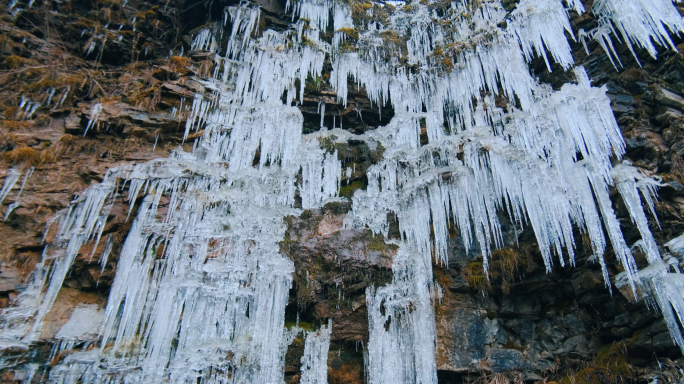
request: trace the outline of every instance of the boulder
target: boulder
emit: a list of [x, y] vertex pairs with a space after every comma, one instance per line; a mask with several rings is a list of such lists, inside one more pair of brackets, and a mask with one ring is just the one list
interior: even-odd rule
[[659, 349], [668, 349], [676, 346], [675, 345], [669, 332], [663, 332], [653, 336], [652, 342], [654, 348]]
[[654, 95], [656, 100], [662, 104], [668, 106], [673, 107], [681, 111], [684, 107], [684, 98], [681, 96], [673, 92], [663, 88], [660, 88]]
[[16, 268], [3, 266], [0, 269], [0, 292], [4, 292], [15, 291], [18, 284], [20, 283], [21, 275], [20, 271]]
[[514, 349], [493, 349], [489, 351], [488, 360], [490, 369], [495, 372], [501, 372], [511, 370], [525, 369], [528, 365], [525, 360], [522, 352]]

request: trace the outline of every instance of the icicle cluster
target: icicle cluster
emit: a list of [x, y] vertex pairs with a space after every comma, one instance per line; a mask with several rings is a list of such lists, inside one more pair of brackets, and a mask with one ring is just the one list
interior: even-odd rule
[[330, 341], [332, 329], [332, 320], [329, 320], [327, 327], [323, 326], [317, 331], [307, 332], [303, 355], [301, 359], [302, 366], [300, 383], [305, 384], [327, 384], [328, 368], [327, 364]]
[[[649, 230], [642, 200], [654, 215], [653, 199], [658, 184], [624, 163], [614, 167], [610, 159], [622, 157], [625, 147], [603, 88], [594, 88], [581, 66], [573, 69], [577, 81], [555, 91], [531, 77], [528, 62], [541, 56], [550, 71], [557, 64], [566, 71], [574, 66], [566, 34], [574, 38], [565, 6], [585, 12], [580, 0], [523, 0], [510, 13], [498, 2], [455, 1], [441, 15], [418, 1], [396, 10], [384, 25], [378, 21], [356, 26], [351, 7], [335, 0], [297, 0], [286, 5], [292, 12], [292, 25], [287, 31], [259, 30], [260, 8], [247, 3], [227, 9], [223, 25], [232, 24], [224, 58], [216, 55], [217, 69], [194, 99], [184, 132], [204, 130], [190, 154], [177, 149], [169, 158], [112, 170], [102, 183], [89, 189], [54, 220], [59, 231], [38, 264], [28, 287], [0, 317], [2, 347], [27, 347], [39, 336], [42, 323], [83, 243], [92, 241], [94, 253], [118, 190], [127, 185], [131, 208], [143, 196], [118, 260], [117, 272], [105, 310], [80, 307], [57, 335], [56, 351], [92, 336], [91, 320], [100, 316], [98, 347], [71, 354], [49, 372], [49, 381], [57, 383], [131, 382], [282, 383], [285, 351], [298, 329], [284, 330], [284, 316], [294, 265], [278, 251], [286, 229], [283, 218], [337, 199], [343, 169], [333, 144], [362, 139], [371, 148], [383, 145], [385, 158], [367, 170], [368, 189], [356, 191], [344, 226], [388, 234], [387, 213], [397, 214], [401, 236], [390, 285], [367, 289], [370, 337], [366, 361], [369, 383], [436, 383], [434, 315], [431, 302], [441, 295], [432, 278], [432, 262], [448, 264], [448, 228], [455, 225], [468, 251], [480, 247], [486, 270], [491, 250], [504, 246], [498, 212], [505, 211], [517, 228], [532, 226], [546, 266], [574, 264], [573, 225], [587, 233], [609, 288], [611, 284], [603, 256], [609, 240], [625, 271], [624, 280], [635, 293], [648, 290], [662, 309], [675, 341], [684, 348], [678, 324], [684, 311], [682, 274], [670, 273]], [[321, 78], [326, 59], [333, 67], [329, 82], [345, 107], [351, 78], [379, 109], [390, 102], [396, 113], [389, 124], [359, 136], [324, 124], [325, 104], [320, 103], [321, 131], [302, 136], [303, 115], [293, 104], [303, 101], [306, 78]], [[673, 48], [668, 31], [681, 32], [683, 23], [669, 0], [629, 0], [629, 7], [596, 0], [592, 11], [600, 20], [597, 30], [577, 33], [580, 39], [594, 38], [612, 55], [611, 35], [648, 49], [655, 56], [655, 44]], [[642, 236], [639, 244], [647, 254], [653, 273], [638, 272], [611, 206], [608, 187], [616, 186]], [[307, 334], [302, 365], [302, 383], [324, 383], [332, 325]], [[191, 48], [219, 52], [220, 31], [204, 29], [195, 38]], [[18, 171], [12, 169], [0, 193], [0, 203], [19, 180]], [[386, 44], [387, 34], [404, 37], [406, 56]], [[112, 249], [111, 238], [106, 239], [100, 259], [104, 269]], [[96, 124], [103, 106], [94, 105], [87, 129]], [[320, 38], [332, 26], [330, 42]], [[424, 128], [428, 143], [420, 140]]]
[[435, 356], [434, 352], [436, 335], [434, 315], [428, 289], [432, 281], [431, 263], [426, 264], [421, 258], [415, 258], [416, 250], [402, 245], [393, 261], [393, 282], [386, 286], [378, 288], [369, 287], [366, 292], [366, 297], [369, 316], [369, 329], [370, 339], [368, 345], [367, 369], [369, 383], [385, 384], [398, 383], [437, 383]]

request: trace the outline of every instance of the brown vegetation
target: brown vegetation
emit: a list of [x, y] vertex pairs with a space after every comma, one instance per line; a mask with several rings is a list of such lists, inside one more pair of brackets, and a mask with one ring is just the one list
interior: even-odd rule
[[504, 248], [493, 252], [489, 258], [489, 265], [486, 272], [481, 258], [469, 262], [462, 272], [469, 287], [476, 291], [480, 292], [485, 296], [493, 291], [494, 287], [498, 287], [504, 294], [509, 294], [511, 284], [519, 274], [522, 269], [526, 268], [529, 261], [529, 256], [519, 250], [512, 248]]

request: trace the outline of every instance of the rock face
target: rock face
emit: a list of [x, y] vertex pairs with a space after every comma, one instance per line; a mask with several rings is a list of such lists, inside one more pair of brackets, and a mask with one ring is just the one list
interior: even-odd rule
[[333, 319], [333, 336], [335, 340], [353, 343], [367, 341], [368, 329], [365, 297], [364, 292], [366, 287], [384, 285], [391, 281], [391, 269], [393, 256], [396, 252], [396, 246], [385, 244], [381, 235], [375, 238], [369, 230], [344, 230], [342, 226], [346, 211], [350, 209], [350, 204], [330, 203], [320, 211], [307, 211], [299, 217], [291, 217], [287, 219], [289, 228], [285, 241], [281, 243], [281, 252], [295, 262], [295, 273], [291, 307], [293, 311], [299, 311], [300, 321], [316, 322], [328, 318]]
[[[102, 181], [108, 169], [167, 156], [178, 145], [189, 151], [201, 131], [182, 138], [192, 96], [201, 89], [197, 78], [207, 77], [215, 69], [209, 53], [191, 49], [192, 35], [223, 20], [223, 8], [233, 1], [200, 3], [137, 1], [119, 2], [38, 2], [11, 17], [6, 6], [0, 24], [0, 92], [3, 102], [0, 175], [9, 180], [12, 170], [21, 170], [21, 177], [2, 203], [0, 230], [0, 308], [6, 308], [26, 287], [32, 270], [54, 235], [51, 218], [90, 185]], [[532, 230], [520, 231], [502, 215], [505, 244], [518, 244], [494, 254], [489, 279], [481, 275], [482, 259], [476, 243], [467, 250], [455, 230], [450, 230], [448, 267], [433, 265], [433, 275], [444, 296], [435, 302], [437, 367], [440, 383], [487, 380], [498, 374], [528, 382], [637, 382], [641, 380], [681, 380], [681, 350], [673, 344], [662, 316], [631, 296], [631, 291], [605, 287], [598, 262], [591, 260], [591, 245], [582, 234], [576, 233], [577, 265], [560, 267], [547, 274]], [[364, 350], [369, 338], [365, 290], [392, 282], [392, 267], [397, 248], [386, 240], [399, 238], [398, 224], [394, 221], [387, 239], [366, 229], [348, 229], [343, 224], [351, 203], [333, 203], [285, 220], [288, 230], [279, 250], [296, 265], [286, 313], [286, 326], [296, 325], [310, 331], [333, 319], [327, 378], [330, 383], [364, 383]], [[626, 44], [615, 44], [624, 66], [618, 73], [595, 41], [587, 54], [578, 42], [572, 47], [576, 62], [585, 66], [595, 86], [606, 85], [612, 108], [626, 142], [628, 159], [644, 173], [662, 178], [664, 184], [655, 207], [661, 225], [651, 227], [659, 246], [684, 233], [684, 52], [664, 52], [658, 61], [639, 51], [640, 67], [630, 55]], [[59, 332], [74, 332], [67, 326], [72, 316], [100, 317], [117, 268], [118, 254], [140, 201], [127, 201], [127, 185], [111, 209], [98, 249], [91, 242], [82, 248], [41, 328], [40, 341], [32, 351], [3, 349], [2, 382], [40, 381], [54, 365], [68, 357], [69, 350], [52, 357], [50, 348]], [[359, 134], [389, 123], [394, 110], [373, 108], [363, 88], [351, 85], [346, 106], [337, 102], [336, 94], [324, 83], [307, 85], [299, 107], [304, 117], [304, 132], [320, 129], [319, 101], [326, 102], [325, 123]], [[367, 186], [366, 170], [380, 159], [383, 148], [369, 148], [365, 143], [350, 141], [346, 143], [322, 143], [336, 150], [344, 168], [354, 169], [343, 180], [339, 195], [350, 199], [354, 192]], [[259, 29], [282, 29], [289, 25], [283, 2], [259, 0], [263, 13]], [[300, 363], [305, 341], [295, 338], [285, 357], [286, 381], [296, 384], [301, 378]], [[628, 245], [641, 238], [621, 199], [613, 202]], [[545, 82], [557, 88], [570, 76], [557, 67], [550, 73], [540, 59], [531, 68]], [[589, 29], [597, 22], [587, 14], [572, 14], [573, 27]], [[623, 271], [609, 248], [607, 259], [611, 279]], [[31, 375], [16, 366], [30, 362], [40, 374]], [[646, 256], [633, 249], [639, 267], [646, 267]], [[39, 105], [32, 113], [25, 110], [24, 98]], [[92, 258], [112, 246], [109, 259]], [[496, 267], [497, 263], [513, 266], [511, 275]]]

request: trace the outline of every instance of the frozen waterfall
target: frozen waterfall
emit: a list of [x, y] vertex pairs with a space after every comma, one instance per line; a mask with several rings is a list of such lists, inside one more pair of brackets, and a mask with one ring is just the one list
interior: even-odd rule
[[[647, 213], [655, 215], [653, 204], [659, 184], [621, 160], [626, 148], [603, 88], [593, 87], [584, 69], [575, 65], [567, 38], [596, 39], [619, 68], [611, 38], [620, 39], [655, 56], [659, 50], [675, 49], [669, 34], [684, 32], [684, 23], [670, 0], [597, 0], [589, 11], [580, 0], [522, 0], [509, 12], [497, 1], [454, 0], [441, 15], [419, 0], [396, 9], [387, 20], [356, 24], [347, 3], [336, 0], [290, 0], [292, 23], [288, 31], [261, 30], [259, 6], [247, 2], [226, 9], [225, 47], [213, 29], [201, 29], [191, 47], [226, 54], [215, 56], [217, 71], [194, 98], [184, 134], [204, 130], [191, 153], [178, 149], [168, 158], [110, 170], [103, 182], [88, 189], [52, 221], [49, 230], [58, 232], [37, 265], [29, 285], [0, 316], [1, 347], [26, 348], [38, 339], [45, 315], [50, 309], [79, 250], [86, 242], [100, 242], [110, 208], [127, 184], [132, 226], [119, 255], [116, 275], [104, 312], [84, 307], [75, 312], [67, 326], [77, 330], [79, 316], [102, 318], [89, 336], [96, 347], [72, 353], [49, 372], [49, 382], [58, 383], [283, 383], [285, 349], [292, 338], [283, 321], [295, 265], [278, 251], [287, 227], [282, 218], [338, 200], [343, 165], [337, 154], [320, 143], [356, 140], [385, 147], [384, 158], [367, 171], [368, 187], [355, 193], [344, 228], [369, 228], [388, 237], [387, 213], [397, 214], [401, 236], [392, 268], [394, 280], [386, 286], [369, 288], [366, 293], [370, 337], [366, 362], [369, 383], [436, 383], [433, 263], [448, 264], [448, 227], [454, 224], [467, 249], [478, 243], [487, 269], [490, 252], [505, 245], [497, 212], [505, 211], [516, 226], [533, 228], [546, 268], [574, 263], [573, 225], [588, 235], [607, 287], [611, 287], [603, 256], [609, 242], [625, 270], [623, 278], [636, 295], [641, 286], [662, 309], [674, 341], [684, 350], [679, 324], [684, 321], [684, 276], [669, 268], [648, 228]], [[307, 77], [320, 78], [327, 59], [333, 68], [328, 80], [341, 104], [346, 105], [350, 84], [362, 87], [377, 108], [391, 103], [396, 113], [389, 124], [359, 135], [332, 126], [302, 135], [304, 119], [299, 109]], [[331, 324], [306, 334], [301, 383], [327, 383], [327, 352], [335, 333]], [[641, 235], [651, 270], [639, 272], [612, 208], [608, 189], [616, 187]], [[556, 90], [530, 76], [527, 64], [537, 57], [573, 73], [576, 81]], [[601, 22], [593, 31], [572, 31], [568, 11], [593, 12]], [[405, 37], [408, 55], [400, 58], [383, 39], [388, 33]], [[0, 192], [1, 202], [21, 175], [13, 169]], [[73, 335], [65, 330], [55, 350], [68, 348]], [[496, 107], [495, 95], [507, 101], [507, 107]], [[428, 142], [421, 144], [421, 128], [426, 128]], [[326, 107], [319, 104], [322, 125]], [[332, 30], [331, 40], [320, 36]]]

